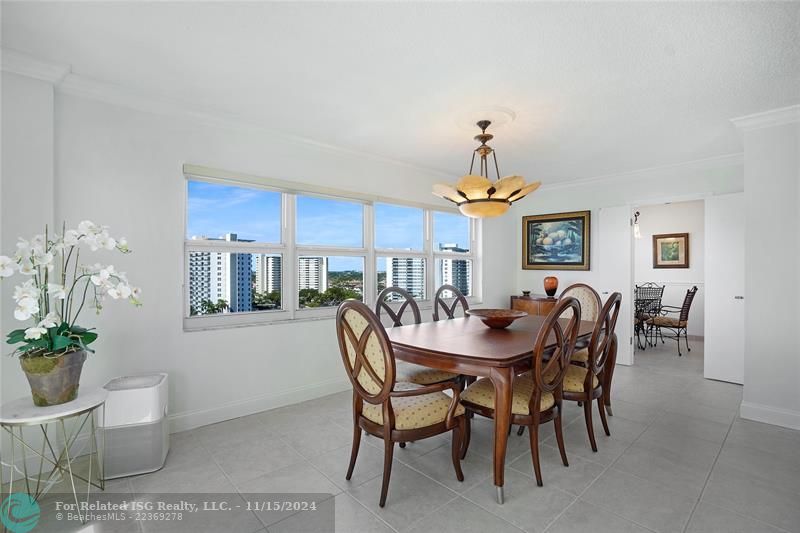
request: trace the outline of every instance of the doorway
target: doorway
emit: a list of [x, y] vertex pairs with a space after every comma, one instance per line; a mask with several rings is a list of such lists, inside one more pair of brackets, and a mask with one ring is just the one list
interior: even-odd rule
[[633, 282], [634, 286], [634, 345], [637, 363], [658, 366], [668, 364], [673, 367], [672, 358], [679, 358], [685, 370], [701, 373], [704, 364], [706, 256], [705, 200], [667, 202], [634, 206]]

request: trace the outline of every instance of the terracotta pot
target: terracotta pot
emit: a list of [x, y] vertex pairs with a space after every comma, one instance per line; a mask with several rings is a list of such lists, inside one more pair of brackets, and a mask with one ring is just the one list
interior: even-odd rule
[[555, 295], [558, 287], [558, 278], [554, 276], [548, 276], [544, 278], [544, 288], [547, 296], [552, 297]]
[[34, 405], [39, 406], [48, 406], [62, 404], [73, 400], [77, 397], [81, 372], [87, 356], [86, 352], [82, 350], [77, 350], [55, 357], [34, 356], [20, 357], [20, 364], [28, 379], [32, 394]]

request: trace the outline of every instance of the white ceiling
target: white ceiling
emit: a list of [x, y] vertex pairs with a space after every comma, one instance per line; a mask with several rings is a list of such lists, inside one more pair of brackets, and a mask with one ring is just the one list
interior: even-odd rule
[[2, 45], [45, 60], [72, 65], [72, 73], [238, 116], [295, 135], [459, 174], [467, 170], [474, 132], [459, 128], [459, 117], [477, 107], [496, 105], [514, 109], [517, 120], [495, 132], [501, 173], [516, 173], [548, 183], [671, 164], [740, 152], [741, 140], [728, 119], [800, 102], [800, 3], [458, 4], [361, 3], [351, 4], [275, 3], [2, 3]]

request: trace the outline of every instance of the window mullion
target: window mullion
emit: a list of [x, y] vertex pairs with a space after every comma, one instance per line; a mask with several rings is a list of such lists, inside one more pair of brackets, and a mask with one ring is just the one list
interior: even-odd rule
[[376, 252], [375, 247], [374, 204], [366, 204], [364, 207], [364, 244], [366, 251], [364, 270], [363, 289], [362, 299], [365, 304], [369, 305], [376, 300], [377, 294]]
[[284, 259], [282, 262], [282, 290], [285, 291], [281, 301], [285, 303], [286, 309], [289, 313], [291, 319], [295, 319], [298, 306], [298, 259], [296, 243], [296, 195], [289, 193], [283, 193], [283, 209], [285, 213], [283, 225], [284, 242], [286, 246]]

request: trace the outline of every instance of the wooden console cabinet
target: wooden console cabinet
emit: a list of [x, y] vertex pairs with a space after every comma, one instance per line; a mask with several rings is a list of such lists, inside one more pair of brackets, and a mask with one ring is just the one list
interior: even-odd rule
[[511, 308], [527, 312], [532, 315], [548, 315], [558, 300], [554, 297], [549, 297], [545, 295], [541, 295], [519, 296], [515, 295], [511, 297]]

